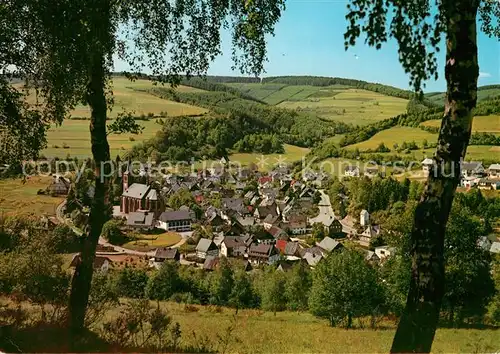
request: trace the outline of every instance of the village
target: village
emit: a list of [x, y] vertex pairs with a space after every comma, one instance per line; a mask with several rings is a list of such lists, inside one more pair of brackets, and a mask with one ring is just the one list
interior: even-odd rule
[[[171, 232], [181, 235], [181, 242], [169, 247], [160, 247], [144, 252], [133, 251], [114, 245], [101, 238], [100, 243], [112, 251], [148, 257], [150, 267], [159, 268], [164, 261], [169, 260], [199, 267], [209, 271], [216, 269], [221, 256], [244, 262], [246, 269], [266, 264], [275, 265], [281, 269], [290, 268], [295, 262], [302, 262], [313, 268], [331, 252], [341, 249], [346, 242], [364, 251], [367, 261], [380, 263], [395, 253], [395, 249], [386, 245], [372, 246], [372, 240], [382, 233], [381, 226], [372, 222], [368, 211], [364, 209], [358, 214], [342, 216], [335, 214], [325, 188], [331, 183], [331, 177], [327, 173], [307, 170], [300, 173], [300, 179], [287, 165], [279, 166], [267, 173], [260, 172], [255, 168], [240, 168], [235, 171], [230, 168], [227, 160], [223, 158], [216, 167], [187, 174], [168, 174], [161, 181], [150, 179], [144, 170], [139, 173], [141, 181], [146, 183], [133, 182], [129, 171], [123, 172], [120, 205], [113, 206], [113, 219], [123, 221], [123, 232], [150, 234], [161, 232]], [[495, 190], [500, 188], [500, 164], [493, 164], [486, 169], [480, 162], [463, 162], [462, 167], [461, 187]], [[380, 176], [378, 168], [365, 168], [362, 176], [358, 167], [347, 166], [344, 171], [344, 178], [373, 177]], [[167, 204], [171, 195], [183, 193], [191, 197], [197, 210], [192, 210], [193, 205], [181, 205], [176, 209]], [[494, 253], [500, 253], [500, 243], [483, 237], [481, 241], [483, 248]], [[112, 259], [106, 252], [99, 252], [95, 262], [101, 266]], [[61, 178], [53, 185], [58, 185], [61, 192], [70, 187], [67, 180]], [[433, 162], [430, 158], [421, 162], [423, 172], [427, 174]]]

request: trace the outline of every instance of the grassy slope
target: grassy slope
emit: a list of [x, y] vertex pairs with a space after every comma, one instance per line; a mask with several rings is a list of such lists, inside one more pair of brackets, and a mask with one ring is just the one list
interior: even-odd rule
[[54, 215], [57, 206], [64, 200], [60, 197], [53, 197], [46, 195], [37, 195], [37, 190], [47, 188], [51, 181], [51, 177], [32, 177], [23, 182], [21, 179], [4, 179], [0, 180], [0, 215], [8, 216], [33, 214], [36, 215]]
[[[224, 337], [224, 333], [232, 323], [236, 326], [231, 333], [227, 352], [252, 353], [303, 353], [307, 352], [340, 353], [363, 353], [388, 352], [394, 335], [394, 326], [392, 322], [383, 322], [384, 328], [379, 330], [361, 329], [348, 330], [328, 327], [327, 321], [315, 318], [308, 313], [286, 312], [278, 312], [275, 317], [272, 312], [265, 312], [257, 310], [241, 310], [235, 320], [233, 320], [234, 310], [225, 308], [220, 312], [210, 311], [210, 307], [196, 307], [200, 310], [196, 312], [189, 312], [184, 310], [184, 306], [172, 303], [163, 303], [174, 320], [180, 323], [183, 335], [181, 340], [186, 344], [195, 344], [194, 331], [198, 339], [204, 336], [208, 337], [212, 342], [218, 343], [217, 335]], [[440, 353], [463, 352], [492, 352], [498, 349], [498, 330], [438, 329], [432, 352]], [[367, 320], [364, 325], [369, 325]]]
[[420, 145], [425, 138], [430, 143], [436, 142], [437, 138], [437, 134], [432, 134], [419, 128], [405, 127], [398, 126], [382, 131], [376, 134], [368, 140], [362, 142], [357, 144], [351, 145], [347, 148], [352, 149], [357, 148], [361, 151], [369, 149], [376, 149], [379, 144], [384, 143], [391, 150], [396, 142], [400, 146], [404, 141], [409, 142], [414, 141]]
[[[492, 115], [488, 116], [483, 116], [475, 117], [473, 121], [473, 125], [472, 129], [476, 132], [481, 132], [500, 133], [500, 115]], [[433, 120], [422, 123], [423, 126], [427, 126], [440, 127], [441, 123], [441, 120]]]
[[[114, 117], [120, 112], [124, 110], [129, 111], [135, 111], [136, 115], [152, 113], [158, 115], [162, 112], [167, 112], [168, 116], [191, 115], [201, 114], [207, 111], [205, 109], [177, 102], [165, 100], [148, 94], [143, 92], [137, 92], [133, 88], [148, 88], [153, 87], [152, 82], [145, 80], [138, 80], [133, 82], [123, 77], [114, 77], [112, 83], [115, 103], [113, 110], [108, 116]], [[79, 117], [90, 117], [90, 110], [88, 106], [79, 105], [71, 112], [72, 116]], [[196, 92], [203, 91], [195, 88], [183, 86], [176, 88], [181, 91]], [[35, 103], [36, 99], [34, 95], [30, 95], [27, 100], [31, 103]]]
[[228, 84], [247, 94], [262, 100], [272, 105], [277, 105], [283, 108], [295, 109], [299, 108], [316, 114], [321, 117], [353, 124], [365, 125], [403, 113], [406, 109], [407, 100], [388, 96], [373, 92], [360, 89], [355, 89], [340, 85], [326, 87], [301, 85], [267, 84], [249, 83], [251, 84]]
[[279, 107], [294, 109], [300, 108], [304, 110], [313, 112], [323, 118], [335, 120], [356, 125], [364, 125], [392, 117], [405, 112], [407, 103], [407, 100], [388, 96], [369, 91], [357, 89], [346, 89], [336, 90], [324, 91], [324, 97], [315, 97], [297, 101], [285, 101], [279, 104]]
[[[489, 89], [479, 90], [477, 94], [478, 100], [480, 101], [489, 97], [498, 96], [500, 95], [500, 89], [496, 88], [491, 88], [493, 89]], [[445, 95], [444, 91], [443, 93], [431, 93], [426, 95], [427, 98], [432, 101], [439, 104], [444, 104]]]
[[[50, 128], [47, 135], [48, 147], [41, 152], [45, 157], [56, 157], [65, 158], [68, 154], [79, 157], [87, 157], [91, 156], [89, 128], [89, 120], [65, 120], [61, 126], [54, 126]], [[113, 158], [117, 155], [122, 153], [129, 149], [136, 143], [153, 137], [157, 131], [162, 128], [153, 120], [148, 121], [138, 121], [144, 128], [143, 132], [138, 135], [129, 134], [113, 135], [109, 135], [108, 140], [110, 144], [110, 151]], [[64, 143], [70, 148], [62, 149]], [[131, 136], [134, 141], [130, 140]]]

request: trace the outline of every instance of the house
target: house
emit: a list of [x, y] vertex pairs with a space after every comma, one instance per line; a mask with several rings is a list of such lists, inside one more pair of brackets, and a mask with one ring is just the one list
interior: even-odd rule
[[258, 179], [259, 188], [262, 188], [271, 187], [272, 183], [272, 177], [270, 176], [263, 176]]
[[263, 219], [265, 220], [262, 221], [264, 228], [264, 229], [268, 230], [275, 225], [276, 225], [279, 218], [277, 215], [269, 214]]
[[137, 212], [132, 212], [128, 214], [126, 226], [131, 229], [153, 230], [155, 226], [155, 221], [153, 212], [143, 211], [135, 211]]
[[370, 222], [370, 216], [368, 211], [364, 209], [360, 212], [360, 225], [363, 226], [368, 226]]
[[69, 193], [70, 187], [70, 181], [67, 179], [63, 177], [58, 175], [54, 175], [54, 178], [50, 185], [47, 188], [47, 192], [51, 195], [66, 195]]
[[376, 236], [380, 234], [380, 228], [377, 226], [368, 226], [359, 236], [359, 244], [360, 244], [367, 247], [369, 246], [372, 239]]
[[327, 236], [320, 242], [318, 242], [315, 244], [325, 252], [329, 253], [335, 250], [339, 250], [343, 248], [343, 245], [339, 242]]
[[279, 260], [279, 254], [277, 250], [273, 244], [258, 243], [254, 243], [250, 245], [248, 252], [248, 260], [255, 264], [272, 264]]
[[234, 216], [233, 216], [232, 220], [240, 225], [243, 230], [248, 230], [255, 225], [255, 219], [251, 216], [250, 215], [244, 216], [236, 215]]
[[243, 215], [248, 213], [248, 209], [246, 207], [244, 203], [244, 199], [242, 198], [222, 198], [222, 207], [224, 211], [230, 211]]
[[272, 226], [272, 227], [267, 230], [267, 231], [275, 240], [280, 239], [288, 239], [288, 234], [282, 229], [276, 226]]
[[433, 160], [429, 158], [425, 158], [421, 163], [422, 167], [422, 170], [427, 173], [429, 172], [431, 168], [434, 164], [434, 162]]
[[161, 206], [160, 199], [156, 190], [149, 185], [134, 183], [128, 187], [128, 173], [123, 173], [123, 192], [121, 197], [120, 212], [126, 214], [140, 210], [145, 210], [153, 212], [157, 214], [161, 211]]
[[247, 241], [252, 239], [251, 236], [225, 236], [220, 246], [220, 252], [222, 256], [229, 257], [242, 257], [246, 255], [248, 245]]
[[350, 237], [356, 236], [357, 235], [356, 224], [356, 220], [348, 214], [347, 216], [339, 222], [342, 224], [342, 232], [346, 234]]
[[223, 227], [227, 224], [226, 220], [223, 219], [219, 213], [220, 212], [212, 212], [208, 217], [206, 221], [206, 224], [211, 226], [213, 230], [217, 232], [221, 231]]
[[[112, 261], [107, 257], [96, 255], [94, 259], [93, 266], [94, 270], [106, 273], [108, 271]], [[75, 254], [72, 259], [70, 266], [71, 268], [75, 268], [80, 264], [81, 260], [81, 258], [80, 254]]]
[[308, 201], [312, 201], [314, 196], [315, 192], [312, 188], [306, 187], [304, 188], [303, 188], [299, 195], [299, 199], [302, 200]]
[[491, 253], [500, 254], [500, 242], [492, 242], [489, 252], [490, 251]]
[[191, 223], [192, 217], [191, 213], [187, 210], [178, 210], [176, 211], [166, 211], [160, 214], [157, 225], [159, 229], [160, 228], [168, 231], [183, 232], [191, 230]]
[[371, 251], [368, 250], [366, 256], [365, 255], [365, 260], [368, 262], [376, 263], [380, 262], [380, 258], [378, 256], [375, 252]]
[[302, 235], [307, 233], [307, 218], [305, 215], [299, 214], [296, 214], [289, 216], [288, 221], [285, 228], [288, 229], [291, 234], [296, 235]]
[[321, 188], [325, 186], [329, 181], [330, 178], [329, 178], [328, 174], [324, 173], [325, 172], [321, 172], [319, 173], [318, 173], [316, 178], [313, 182], [312, 180], [312, 184], [319, 188]]
[[378, 175], [379, 171], [378, 167], [366, 167], [364, 171], [364, 176], [371, 178], [376, 177]]
[[469, 189], [474, 187], [477, 186], [480, 180], [479, 178], [473, 177], [465, 177], [460, 182], [462, 187], [467, 188]]
[[499, 190], [500, 188], [500, 181], [490, 180], [492, 179], [481, 178], [478, 183], [478, 187], [479, 189], [490, 190]]
[[488, 176], [491, 178], [500, 178], [500, 164], [491, 164], [488, 168], [487, 173], [488, 171]]
[[360, 175], [359, 167], [350, 165], [351, 166], [347, 166], [344, 170], [344, 176], [349, 177], [359, 177]]
[[279, 250], [282, 255], [286, 256], [288, 260], [295, 260], [300, 259], [301, 255], [300, 254], [300, 246], [298, 242], [289, 241], [285, 240], [278, 240], [276, 241], [276, 245], [275, 247]]
[[149, 266], [151, 267], [160, 268], [162, 264], [166, 261], [179, 261], [180, 259], [180, 254], [177, 248], [173, 248], [166, 247], [162, 248], [157, 248], [153, 256], [149, 261]]
[[204, 238], [201, 238], [196, 247], [196, 254], [198, 258], [205, 259], [209, 256], [218, 256], [219, 252], [219, 250], [217, 246], [212, 240]]
[[329, 219], [323, 221], [323, 225], [325, 226], [325, 231], [328, 235], [333, 236], [342, 236], [343, 232], [343, 227], [339, 220], [336, 219], [332, 216], [331, 215]]
[[477, 176], [481, 176], [484, 172], [484, 168], [481, 162], [473, 162], [475, 161], [467, 162], [463, 161], [461, 164], [461, 172], [463, 177]]
[[305, 170], [304, 170], [302, 174], [302, 180], [305, 182], [313, 181], [316, 180], [317, 176], [317, 175], [313, 170], [309, 169]]
[[260, 219], [265, 219], [268, 215], [277, 216], [278, 216], [278, 212], [277, 205], [275, 202], [270, 203], [272, 204], [267, 204], [261, 203], [261, 205], [257, 207], [254, 213], [254, 216]]
[[174, 248], [165, 247], [161, 248], [157, 248], [153, 256], [155, 262], [162, 262], [170, 260], [171, 261], [179, 261], [180, 259], [180, 254], [177, 248]]
[[307, 252], [304, 256], [303, 259], [307, 262], [310, 267], [314, 268], [323, 258], [322, 254], [318, 255], [314, 253]]
[[218, 267], [220, 260], [221, 259], [217, 256], [207, 256], [203, 264], [203, 269], [207, 271], [214, 271]]
[[396, 248], [387, 246], [378, 246], [380, 247], [376, 247], [374, 253], [378, 256], [380, 260], [383, 260], [395, 254], [396, 250]]

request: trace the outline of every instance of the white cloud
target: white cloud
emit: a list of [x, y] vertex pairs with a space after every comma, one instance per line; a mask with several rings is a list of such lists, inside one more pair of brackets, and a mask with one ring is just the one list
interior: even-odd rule
[[479, 74], [479, 78], [487, 78], [491, 77], [491, 74], [486, 72], [480, 72]]

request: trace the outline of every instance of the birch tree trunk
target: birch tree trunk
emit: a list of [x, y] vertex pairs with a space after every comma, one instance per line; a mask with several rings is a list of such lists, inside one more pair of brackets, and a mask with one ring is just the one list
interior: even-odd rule
[[87, 85], [86, 100], [91, 110], [90, 132], [91, 146], [95, 169], [95, 191], [91, 206], [86, 236], [81, 253], [81, 262], [77, 265], [72, 279], [69, 309], [70, 330], [74, 334], [80, 333], [84, 327], [85, 315], [88, 303], [93, 273], [93, 266], [97, 244], [104, 224], [109, 214], [109, 178], [111, 170], [109, 145], [107, 139], [106, 127], [107, 105], [105, 90], [107, 77], [106, 58], [105, 54], [110, 38], [110, 4], [108, 0], [94, 0], [87, 3], [89, 34], [91, 39], [89, 49], [89, 81]]
[[414, 224], [411, 236], [411, 248], [412, 268], [410, 286], [405, 309], [399, 323], [390, 352], [413, 352], [428, 353], [431, 349], [439, 318], [440, 309], [444, 292], [444, 239], [446, 226], [457, 186], [460, 180], [460, 162], [465, 156], [471, 132], [472, 120], [472, 109], [476, 106], [477, 94], [477, 81], [479, 73], [477, 54], [477, 36], [476, 19], [479, 0], [457, 0], [447, 2], [445, 11], [447, 17], [446, 60], [445, 73], [447, 84], [445, 111], [440, 130], [437, 149], [434, 158], [435, 165], [430, 171], [426, 186], [415, 213]]

